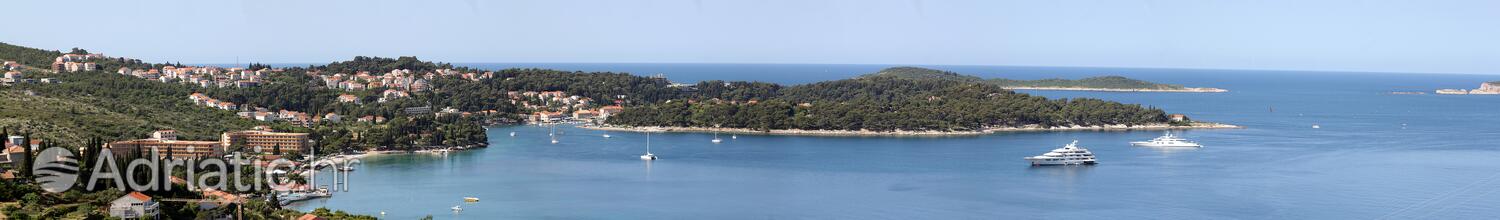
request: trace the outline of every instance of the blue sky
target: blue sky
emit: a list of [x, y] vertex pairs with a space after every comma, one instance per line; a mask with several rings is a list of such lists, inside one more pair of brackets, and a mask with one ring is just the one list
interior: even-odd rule
[[546, 0], [512, 1], [456, 0], [401, 1], [379, 0], [256, 0], [234, 1], [172, 0], [77, 0], [73, 1], [9, 1], [1, 5], [0, 41], [50, 49], [80, 47], [116, 56], [189, 63], [230, 63], [239, 60], [277, 63], [294, 62], [328, 62], [357, 56], [412, 56], [446, 62], [630, 62], [928, 64], [1314, 70], [1500, 74], [1500, 1], [1223, 1], [1201, 0], [1161, 1], [1119, 0], [1082, 1], [920, 0]]

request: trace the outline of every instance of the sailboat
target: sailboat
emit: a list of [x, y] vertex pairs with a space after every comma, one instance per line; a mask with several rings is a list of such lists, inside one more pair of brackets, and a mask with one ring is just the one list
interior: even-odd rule
[[549, 132], [549, 136], [551, 136], [551, 143], [554, 144], [558, 143], [557, 137], [555, 135], [555, 126], [554, 124], [551, 128], [551, 131]]
[[650, 132], [647, 132], [647, 138], [646, 136], [647, 145], [646, 154], [640, 156], [640, 159], [649, 161], [652, 160], [656, 160], [657, 158], [655, 155], [650, 152]]
[[718, 132], [715, 132], [714, 134], [714, 138], [710, 141], [713, 143], [721, 143], [722, 141], [723, 140], [718, 137]]
[[737, 135], [733, 135], [732, 134], [731, 139], [737, 139]]

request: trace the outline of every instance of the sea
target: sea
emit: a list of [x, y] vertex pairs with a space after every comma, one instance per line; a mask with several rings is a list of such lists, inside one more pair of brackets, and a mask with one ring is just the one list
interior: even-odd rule
[[[1137, 93], [1065, 91], [1020, 91], [1049, 98], [1094, 98], [1156, 107], [1197, 120], [1240, 125], [1242, 129], [1177, 130], [1177, 134], [1204, 144], [1204, 148], [1180, 149], [1133, 147], [1127, 143], [1161, 136], [1164, 131], [1088, 131], [1020, 132], [958, 137], [820, 137], [717, 134], [724, 141], [715, 145], [713, 133], [650, 133], [650, 151], [661, 158], [655, 161], [640, 161], [648, 141], [646, 133], [588, 130], [566, 125], [556, 127], [557, 144], [550, 143], [549, 128], [532, 125], [489, 127], [489, 148], [446, 154], [381, 155], [362, 158], [347, 178], [348, 189], [331, 197], [291, 205], [304, 211], [323, 207], [389, 219], [413, 219], [431, 216], [437, 219], [1494, 219], [1500, 210], [1500, 96], [1430, 94], [1439, 88], [1475, 88], [1482, 82], [1500, 80], [1500, 75], [1422, 74], [1230, 70], [919, 65], [976, 76], [1021, 79], [1067, 78], [1118, 75], [1155, 82], [1228, 89], [1227, 93]], [[484, 68], [544, 68], [564, 70], [626, 72], [639, 75], [661, 75], [681, 84], [716, 79], [799, 84], [842, 79], [877, 71], [895, 65], [471, 63], [462, 65]], [[1098, 166], [1033, 167], [1023, 160], [1075, 141], [1097, 154]], [[1391, 92], [1424, 92], [1428, 94], [1402, 95]], [[328, 184], [328, 170], [318, 184]], [[465, 197], [479, 198], [479, 202], [464, 202]]]

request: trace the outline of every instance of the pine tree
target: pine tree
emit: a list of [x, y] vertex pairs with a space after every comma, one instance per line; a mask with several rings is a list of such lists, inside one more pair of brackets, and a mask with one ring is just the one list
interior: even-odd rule
[[24, 159], [21, 167], [23, 167], [22, 172], [23, 176], [28, 178], [32, 177], [33, 173], [34, 166], [33, 161], [35, 157], [33, 153], [32, 147], [30, 145], [30, 136], [31, 135], [27, 134], [23, 136], [21, 143], [16, 144], [22, 148], [23, 148], [24, 154]]

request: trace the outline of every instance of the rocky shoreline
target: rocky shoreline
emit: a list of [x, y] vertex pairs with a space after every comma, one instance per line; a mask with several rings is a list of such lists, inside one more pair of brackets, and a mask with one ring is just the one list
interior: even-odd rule
[[1459, 89], [1440, 89], [1435, 91], [1436, 94], [1453, 95], [1500, 95], [1500, 80], [1495, 82], [1489, 82], [1483, 83], [1476, 89], [1471, 90]]
[[816, 130], [780, 129], [764, 131], [740, 128], [671, 127], [633, 127], [606, 125], [581, 125], [580, 128], [596, 130], [635, 132], [669, 132], [692, 133], [708, 133], [715, 132], [731, 134], [784, 135], [801, 136], [895, 136], [920, 137], [969, 136], [1008, 132], [1078, 131], [1099, 130], [1169, 130], [1192, 129], [1234, 129], [1243, 127], [1234, 125], [1204, 122], [1195, 122], [1189, 125], [1181, 126], [1174, 126], [1167, 124], [1158, 124], [1129, 126], [1125, 125], [1056, 127], [1029, 126], [1015, 127], [1003, 127], [991, 128], [980, 131], [876, 131], [862, 130], [858, 131], [838, 130]]
[[1004, 87], [1005, 89], [1018, 90], [1054, 90], [1077, 91], [1092, 91], [1115, 92], [1170, 92], [1193, 93], [1219, 93], [1228, 92], [1229, 90], [1217, 88], [1196, 88], [1192, 87], [1180, 89], [1122, 89], [1100, 88], [1067, 87], [1066, 87]]

